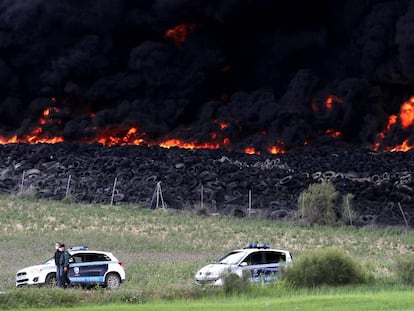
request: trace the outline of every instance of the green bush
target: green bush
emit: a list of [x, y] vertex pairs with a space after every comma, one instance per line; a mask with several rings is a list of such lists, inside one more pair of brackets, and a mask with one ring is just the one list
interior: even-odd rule
[[208, 211], [207, 208], [203, 207], [199, 207], [201, 208], [195, 208], [195, 214], [198, 216], [206, 216], [208, 215]]
[[398, 258], [396, 261], [395, 268], [396, 276], [398, 281], [403, 284], [408, 285], [414, 285], [414, 255], [406, 255], [408, 256]]
[[317, 249], [303, 254], [292, 264], [294, 265], [283, 272], [283, 277], [288, 284], [297, 287], [305, 287], [309, 288], [318, 287], [324, 285], [334, 286], [350, 284], [357, 284], [362, 283], [366, 280], [366, 276], [362, 268], [359, 263], [343, 251], [335, 248], [328, 248], [324, 249]]
[[124, 290], [110, 291], [102, 288], [90, 290], [84, 290], [80, 288], [73, 288], [67, 289], [53, 288], [55, 289], [40, 287], [28, 287], [24, 288], [14, 289], [0, 295], [0, 310], [11, 310], [29, 308], [51, 308], [55, 307], [68, 308], [85, 304], [105, 304], [118, 303], [139, 304], [145, 302], [147, 298], [144, 293], [137, 291], [128, 291]]
[[350, 221], [355, 218], [355, 214], [351, 207], [350, 202], [353, 196], [349, 194], [345, 196], [343, 202], [340, 201], [341, 197], [332, 183], [323, 181], [322, 182], [309, 185], [309, 187], [301, 193], [298, 199], [298, 217], [303, 223], [311, 225], [315, 224], [326, 225], [334, 225]]
[[24, 289], [16, 289], [0, 295], [0, 309], [9, 310], [7, 309], [26, 308], [47, 308], [57, 306], [67, 307], [71, 307], [78, 303], [78, 299], [77, 295], [73, 295], [73, 290], [65, 290], [59, 289], [53, 290], [49, 290], [42, 288], [26, 288]]
[[223, 289], [226, 295], [227, 294], [237, 294], [241, 293], [245, 291], [249, 288], [250, 284], [247, 273], [245, 274], [241, 277], [235, 273], [226, 273], [223, 278]]

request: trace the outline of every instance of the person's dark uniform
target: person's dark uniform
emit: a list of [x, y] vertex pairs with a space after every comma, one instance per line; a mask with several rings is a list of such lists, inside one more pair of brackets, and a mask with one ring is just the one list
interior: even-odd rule
[[61, 252], [60, 253], [59, 249], [56, 249], [55, 253], [54, 254], [55, 265], [59, 265], [60, 264], [60, 260]]
[[56, 250], [54, 254], [54, 259], [56, 267], [56, 276], [57, 286], [60, 287], [62, 282], [62, 275], [63, 269], [61, 269], [60, 264], [60, 258], [62, 254], [63, 253], [59, 250], [60, 246], [60, 242], [59, 245], [57, 242], [56, 246]]
[[62, 244], [61, 247], [63, 248], [63, 252], [61, 253], [60, 260], [60, 264], [63, 268], [62, 279], [62, 284], [63, 288], [65, 288], [70, 285], [70, 281], [68, 277], [69, 267], [69, 262], [70, 254], [66, 250], [64, 244]]

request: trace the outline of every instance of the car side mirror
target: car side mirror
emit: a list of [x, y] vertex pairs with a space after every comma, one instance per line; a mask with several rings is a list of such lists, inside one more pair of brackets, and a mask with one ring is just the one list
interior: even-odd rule
[[69, 261], [69, 263], [74, 263], [74, 259], [72, 258], [70, 258]]
[[239, 266], [243, 267], [248, 266], [248, 263], [247, 262], [243, 262], [239, 264], [241, 265]]

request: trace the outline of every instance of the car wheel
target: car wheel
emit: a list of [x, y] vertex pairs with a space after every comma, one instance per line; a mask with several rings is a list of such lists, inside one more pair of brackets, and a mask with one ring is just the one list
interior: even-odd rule
[[118, 274], [114, 273], [110, 273], [106, 276], [105, 283], [105, 288], [110, 289], [116, 289], [119, 287], [121, 282], [120, 277]]
[[57, 280], [56, 275], [55, 273], [52, 273], [48, 274], [45, 280], [45, 286], [54, 287], [58, 286], [57, 285]]

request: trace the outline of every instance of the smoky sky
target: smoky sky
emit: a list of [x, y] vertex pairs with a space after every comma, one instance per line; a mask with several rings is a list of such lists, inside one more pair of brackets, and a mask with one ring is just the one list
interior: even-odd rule
[[[203, 1], [199, 0], [121, 1], [107, 0], [93, 1], [1, 0], [0, 5], [0, 131], [3, 136], [27, 133], [47, 106], [60, 108], [44, 131], [49, 135], [59, 135], [75, 141], [95, 134], [90, 129], [120, 129], [136, 126], [151, 139], [160, 139], [167, 136], [208, 141], [210, 133], [218, 129], [217, 120], [230, 124], [222, 131], [235, 144], [265, 146], [282, 140], [289, 146], [301, 145], [306, 139], [322, 143], [321, 134], [329, 127], [343, 131], [343, 141], [363, 146], [372, 142], [385, 125], [389, 114], [398, 113], [400, 104], [413, 94], [414, 76], [414, 4], [410, 1], [349, 0], [343, 1], [298, 1], [245, 0]], [[178, 45], [165, 35], [167, 30], [182, 24], [194, 24], [194, 30]], [[329, 112], [322, 110], [323, 103], [330, 93], [342, 99]], [[321, 108], [316, 112], [311, 109], [312, 105]]]

